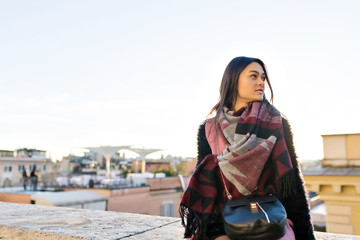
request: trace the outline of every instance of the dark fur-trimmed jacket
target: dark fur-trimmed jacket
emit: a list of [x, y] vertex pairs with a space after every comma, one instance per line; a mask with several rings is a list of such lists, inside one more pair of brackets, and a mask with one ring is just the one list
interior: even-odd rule
[[[301, 172], [293, 143], [293, 138], [291, 128], [287, 120], [283, 117], [283, 125], [284, 135], [293, 166], [295, 170], [296, 186], [296, 194], [284, 199], [279, 198], [286, 210], [288, 218], [295, 224], [293, 229], [297, 240], [306, 240], [315, 239], [313, 231], [313, 227], [311, 221], [308, 200], [308, 196], [304, 186]], [[198, 158], [197, 167], [207, 155], [212, 154], [212, 152], [205, 135], [205, 122], [200, 125], [198, 133]], [[219, 219], [214, 222], [209, 223], [207, 227], [207, 237], [210, 239], [214, 239], [219, 236], [225, 235], [225, 233], [221, 219]]]

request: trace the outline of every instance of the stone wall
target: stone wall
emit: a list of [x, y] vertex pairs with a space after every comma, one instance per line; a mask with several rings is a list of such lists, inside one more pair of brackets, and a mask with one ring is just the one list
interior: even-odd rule
[[[164, 217], [136, 214], [80, 209], [62, 208], [36, 205], [8, 203], [0, 202], [0, 239], [4, 240], [17, 239], [21, 240], [44, 239], [60, 239], [64, 240], [79, 239], [96, 239], [100, 240], [119, 239], [133, 240], [137, 239], [141, 240], [154, 239], [165, 239], [169, 240], [182, 239], [183, 229], [180, 218]], [[360, 236], [356, 236], [324, 233], [316, 233], [316, 238], [322, 240], [343, 240], [347, 239], [360, 240]]]

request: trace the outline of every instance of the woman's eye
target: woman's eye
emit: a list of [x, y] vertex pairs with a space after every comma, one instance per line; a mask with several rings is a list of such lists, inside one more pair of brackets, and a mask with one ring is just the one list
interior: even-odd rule
[[267, 79], [265, 78], [267, 77], [263, 76], [260, 78], [264, 81]]
[[258, 77], [256, 76], [258, 75], [254, 74], [252, 75], [251, 76], [251, 77], [256, 79]]

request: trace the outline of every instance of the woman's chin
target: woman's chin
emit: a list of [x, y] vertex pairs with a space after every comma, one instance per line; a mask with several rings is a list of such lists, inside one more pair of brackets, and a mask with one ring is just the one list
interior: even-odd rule
[[257, 97], [253, 99], [254, 102], [257, 101], [255, 102], [259, 101], [263, 101], [263, 97]]

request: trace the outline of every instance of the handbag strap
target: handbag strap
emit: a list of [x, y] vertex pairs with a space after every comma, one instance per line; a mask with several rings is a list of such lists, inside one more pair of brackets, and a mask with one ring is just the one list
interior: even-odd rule
[[[226, 184], [224, 180], [223, 174], [221, 168], [219, 169], [220, 173], [223, 183], [226, 193], [228, 200], [231, 200], [232, 198], [232, 196], [228, 190]], [[216, 139], [217, 153], [219, 153], [219, 146], [218, 141], [217, 126], [215, 121]]]
[[223, 183], [226, 193], [226, 194], [228, 198], [228, 200], [231, 200], [232, 198], [232, 196], [228, 190], [226, 184], [224, 180], [223, 174], [221, 169], [220, 168], [220, 172], [222, 179]]

